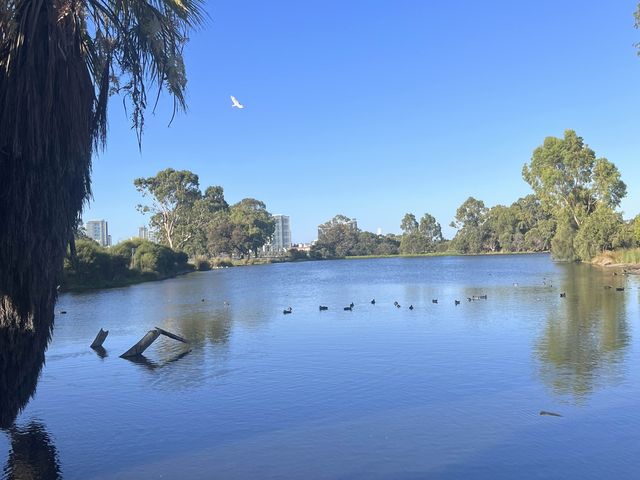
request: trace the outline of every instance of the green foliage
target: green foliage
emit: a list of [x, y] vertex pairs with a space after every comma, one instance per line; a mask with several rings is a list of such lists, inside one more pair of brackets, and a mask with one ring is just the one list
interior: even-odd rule
[[343, 215], [339, 214], [331, 220], [320, 225], [318, 229], [318, 242], [311, 248], [316, 259], [318, 255], [322, 258], [341, 258], [350, 255], [354, 255], [355, 249], [358, 242], [359, 230], [353, 220]]
[[569, 218], [565, 217], [560, 220], [557, 225], [557, 229], [551, 243], [551, 249], [554, 259], [561, 261], [574, 261], [578, 259], [574, 246], [574, 240], [576, 233], [575, 227]]
[[555, 231], [555, 223], [550, 214], [545, 212], [535, 195], [528, 195], [519, 199], [510, 206], [497, 205], [489, 209], [485, 208], [484, 203], [471, 197], [461, 205], [456, 214], [456, 219], [451, 225], [460, 228], [452, 242], [454, 250], [461, 253], [498, 252], [548, 251], [551, 245], [551, 240]]
[[212, 266], [210, 261], [204, 256], [196, 256], [193, 260], [193, 264], [194, 266], [197, 271], [206, 271], [211, 270]]
[[623, 225], [620, 217], [614, 210], [626, 194], [626, 187], [615, 165], [604, 158], [596, 158], [595, 154], [573, 130], [566, 130], [563, 139], [547, 137], [542, 146], [535, 149], [530, 164], [523, 166], [523, 177], [531, 186], [543, 207], [558, 223], [558, 229], [550, 247], [555, 258], [565, 260], [581, 259], [587, 261], [604, 248], [610, 248], [617, 239], [617, 243], [627, 243], [624, 232], [619, 231]]
[[312, 247], [308, 257], [315, 259], [342, 258], [348, 256], [360, 256], [395, 255], [399, 253], [400, 239], [395, 235], [377, 235], [371, 232], [362, 231], [356, 227], [355, 221], [343, 215], [336, 215], [333, 219], [319, 226], [319, 239]]
[[134, 184], [137, 190], [145, 197], [150, 197], [151, 205], [137, 205], [138, 210], [142, 213], [151, 213], [151, 227], [158, 234], [160, 241], [171, 248], [184, 249], [194, 235], [199, 218], [198, 203], [202, 197], [199, 187], [199, 180], [197, 175], [187, 170], [179, 171], [168, 168], [159, 172], [153, 177], [135, 179]]
[[306, 252], [298, 250], [298, 249], [293, 248], [287, 251], [287, 259], [291, 261], [297, 261], [310, 259]]
[[167, 247], [144, 240], [138, 239], [128, 240], [108, 249], [91, 240], [78, 239], [76, 243], [76, 260], [72, 263], [70, 258], [66, 258], [63, 279], [63, 287], [73, 289], [100, 288], [124, 285], [145, 280], [156, 279], [174, 275], [192, 269], [187, 263], [187, 255], [182, 252], [175, 252]]
[[620, 214], [615, 212], [605, 205], [602, 205], [586, 218], [575, 237], [574, 245], [578, 257], [583, 260], [590, 260], [598, 254], [606, 250], [612, 249], [614, 240], [623, 227], [623, 222]]
[[563, 139], [547, 137], [542, 146], [535, 149], [530, 164], [523, 166], [523, 178], [529, 183], [545, 209], [557, 217], [563, 212], [567, 213], [571, 221], [579, 228], [586, 217], [595, 211], [598, 205], [604, 205], [615, 209], [626, 194], [626, 186], [621, 180], [617, 168], [605, 158], [596, 159], [595, 154], [573, 130], [566, 130]]
[[487, 217], [488, 211], [483, 202], [470, 196], [456, 211], [455, 220], [451, 222], [451, 226], [459, 229], [453, 241], [455, 250], [464, 253], [477, 253], [482, 251], [487, 239], [485, 238], [486, 234], [484, 226]]
[[250, 198], [246, 198], [231, 206], [228, 210], [221, 210], [212, 216], [207, 228], [207, 246], [209, 254], [213, 256], [224, 254], [237, 254], [242, 258], [252, 254], [257, 257], [259, 249], [265, 245], [271, 238], [275, 230], [275, 221], [263, 202]]
[[415, 216], [411, 213], [406, 213], [402, 221], [401, 226], [403, 233], [400, 245], [400, 253], [410, 255], [434, 252], [439, 243], [443, 241], [441, 226], [432, 215], [425, 213], [418, 224]]

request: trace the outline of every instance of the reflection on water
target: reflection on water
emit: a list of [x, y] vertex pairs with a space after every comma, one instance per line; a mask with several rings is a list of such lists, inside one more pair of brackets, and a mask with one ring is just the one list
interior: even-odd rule
[[0, 428], [7, 428], [12, 424], [18, 414], [25, 406], [29, 400], [35, 393], [37, 381], [45, 359], [45, 350], [49, 337], [47, 333], [11, 328], [0, 328]]
[[[28, 388], [7, 390], [0, 397], [6, 436], [0, 435], [0, 460], [8, 479], [39, 470], [39, 478], [58, 478], [61, 470], [71, 478], [160, 478], [431, 478], [518, 479], [551, 478], [635, 478], [634, 460], [640, 453], [640, 444], [630, 442], [640, 429], [636, 412], [640, 395], [640, 374], [631, 362], [640, 346], [632, 334], [638, 326], [637, 280], [582, 266], [553, 264], [546, 255], [391, 259], [283, 264], [198, 273], [166, 281], [120, 289], [62, 296], [60, 307], [69, 313], [58, 321], [37, 394], [16, 422], [27, 427], [12, 426], [13, 417], [33, 392], [41, 363], [37, 355], [14, 359], [14, 375]], [[141, 357], [125, 360], [119, 356], [156, 325], [190, 340], [190, 346], [162, 336]], [[102, 349], [90, 350], [89, 345], [101, 327], [111, 331]], [[539, 417], [540, 410], [559, 411], [564, 418]], [[354, 311], [345, 312], [342, 307], [354, 301]], [[281, 314], [291, 304], [292, 315]], [[319, 304], [330, 306], [320, 313]]]
[[3, 477], [8, 480], [57, 479], [62, 478], [56, 449], [44, 426], [35, 420], [23, 427], [14, 426], [5, 431], [10, 436], [11, 447], [7, 462], [3, 470]]
[[615, 286], [621, 286], [622, 278], [607, 270], [600, 271], [592, 267], [576, 264], [563, 265], [563, 275], [559, 286], [561, 292], [566, 293], [566, 297], [557, 299], [547, 310], [546, 325], [536, 347], [537, 354], [542, 362], [541, 373], [544, 382], [560, 395], [573, 395], [578, 400], [592, 392], [597, 384], [618, 383], [623, 375], [622, 362], [630, 340], [625, 301], [625, 292], [616, 291]]
[[167, 366], [181, 359], [191, 352], [188, 350], [176, 354], [168, 358], [164, 359], [160, 361], [151, 360], [145, 356], [141, 355], [129, 357], [123, 359], [131, 362], [142, 366], [151, 371], [153, 371]]

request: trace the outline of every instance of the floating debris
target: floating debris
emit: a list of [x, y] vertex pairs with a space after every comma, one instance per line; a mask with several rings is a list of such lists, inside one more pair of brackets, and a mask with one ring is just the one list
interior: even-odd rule
[[551, 416], [558, 417], [562, 417], [564, 416], [558, 413], [547, 411], [541, 410], [543, 411], [540, 411], [539, 415], [544, 416]]
[[134, 357], [142, 354], [160, 335], [164, 335], [168, 337], [189, 345], [189, 341], [177, 335], [157, 327], [147, 332], [141, 340], [120, 356], [121, 358]]
[[94, 340], [90, 346], [90, 348], [96, 349], [97, 348], [102, 347], [103, 344], [108, 335], [109, 331], [107, 329], [106, 331], [101, 328]]

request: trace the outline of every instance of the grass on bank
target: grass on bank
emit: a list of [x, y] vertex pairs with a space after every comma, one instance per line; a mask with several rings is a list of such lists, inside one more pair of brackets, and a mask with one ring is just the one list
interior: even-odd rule
[[640, 248], [624, 248], [603, 252], [592, 259], [591, 263], [602, 266], [615, 265], [640, 265]]

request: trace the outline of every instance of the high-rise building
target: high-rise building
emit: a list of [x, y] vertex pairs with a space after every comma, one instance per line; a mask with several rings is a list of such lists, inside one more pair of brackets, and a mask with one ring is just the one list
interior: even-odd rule
[[146, 240], [149, 240], [149, 230], [146, 226], [142, 226], [138, 228], [138, 238]]
[[291, 246], [290, 216], [282, 215], [277, 215], [273, 215], [275, 222], [275, 229], [270, 246], [270, 249], [273, 253], [287, 251]]
[[108, 246], [111, 244], [110, 240], [110, 236], [108, 232], [108, 225], [107, 221], [103, 220], [91, 220], [85, 223], [85, 227], [86, 233], [88, 237], [94, 240], [103, 246]]

